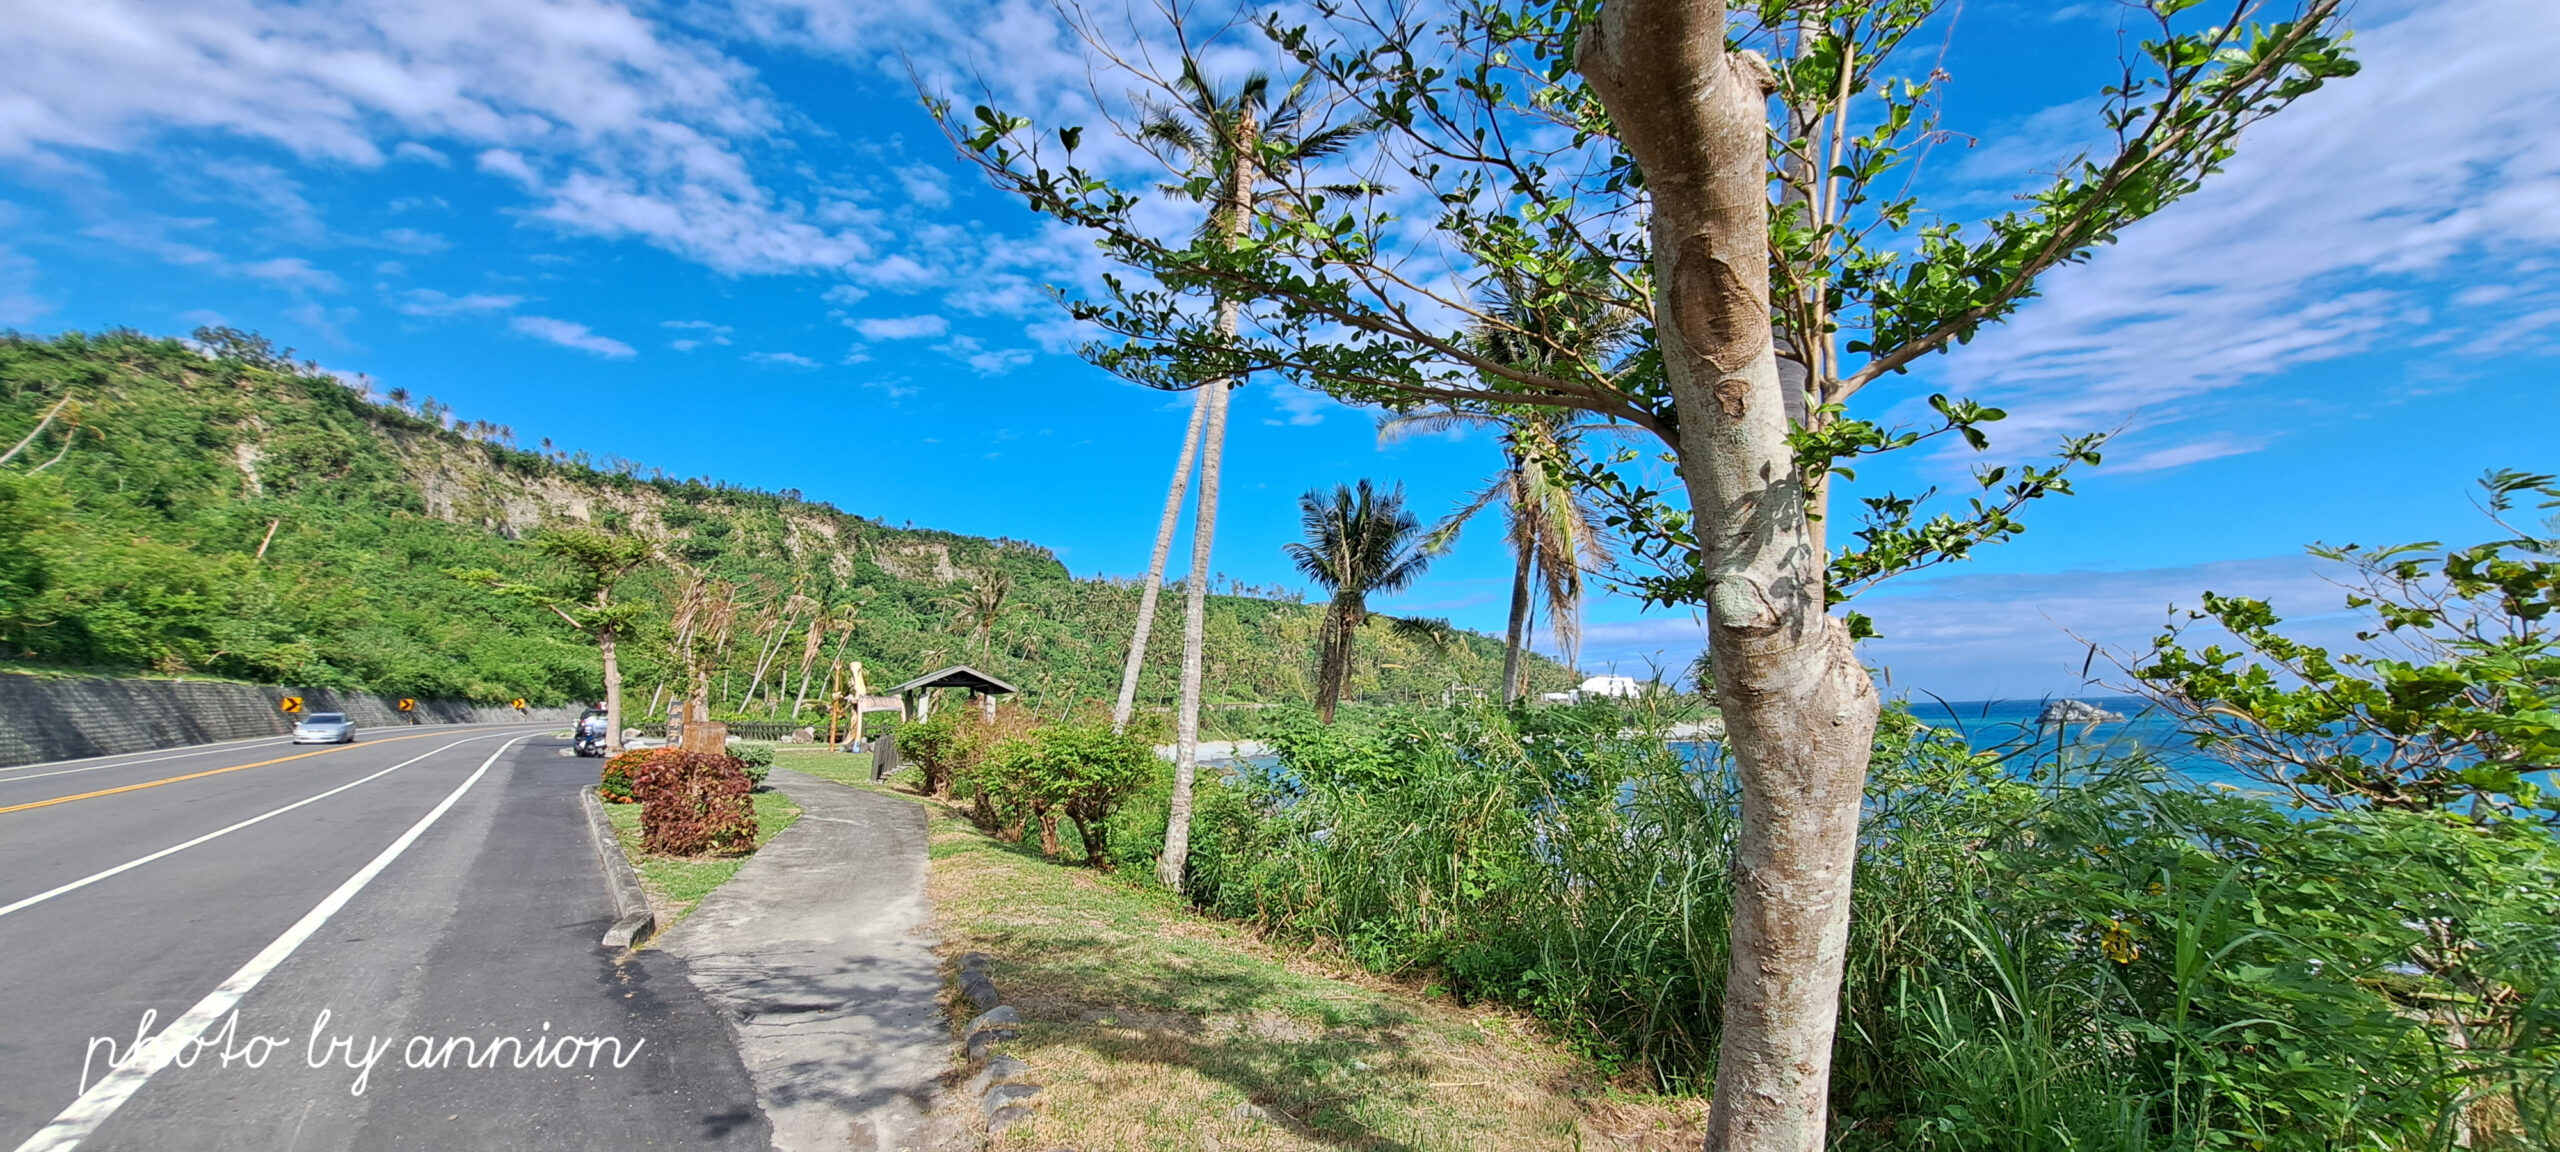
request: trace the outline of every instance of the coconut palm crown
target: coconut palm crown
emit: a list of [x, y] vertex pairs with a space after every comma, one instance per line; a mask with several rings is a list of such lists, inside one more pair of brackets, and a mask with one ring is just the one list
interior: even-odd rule
[[1354, 638], [1369, 616], [1365, 598], [1373, 594], [1391, 594], [1410, 586], [1427, 568], [1433, 556], [1423, 545], [1421, 522], [1405, 507], [1401, 485], [1380, 494], [1365, 477], [1352, 485], [1337, 485], [1331, 494], [1312, 489], [1300, 498], [1304, 540], [1283, 546], [1299, 571], [1331, 591], [1320, 636], [1316, 701], [1320, 719], [1329, 724], [1348, 685]]

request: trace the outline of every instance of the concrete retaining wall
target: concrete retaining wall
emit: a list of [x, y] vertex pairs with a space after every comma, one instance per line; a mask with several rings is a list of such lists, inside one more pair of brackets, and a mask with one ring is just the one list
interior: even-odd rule
[[306, 712], [345, 712], [359, 725], [359, 736], [386, 728], [433, 724], [493, 723], [527, 719], [567, 723], [580, 713], [577, 707], [517, 710], [452, 701], [419, 700], [413, 713], [398, 712], [395, 698], [324, 690], [211, 682], [97, 678], [57, 679], [0, 672], [0, 766], [133, 752], [288, 733], [293, 719], [278, 706], [285, 696], [303, 696]]

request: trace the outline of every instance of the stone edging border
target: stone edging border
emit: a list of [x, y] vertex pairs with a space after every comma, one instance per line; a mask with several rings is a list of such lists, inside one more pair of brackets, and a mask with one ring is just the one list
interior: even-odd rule
[[656, 924], [636, 872], [623, 852], [594, 785], [587, 785], [580, 790], [580, 799], [599, 864], [613, 899], [615, 921], [602, 938], [599, 947], [616, 950], [627, 949], [648, 936]]
[[1031, 1109], [1021, 1103], [1039, 1094], [1043, 1088], [1024, 1079], [1031, 1070], [1026, 1063], [1011, 1056], [993, 1052], [997, 1045], [1018, 1038], [1022, 1022], [1019, 1012], [1003, 1002], [988, 972], [994, 958], [980, 951], [964, 954], [955, 977], [960, 994], [980, 1013], [962, 1027], [963, 1046], [968, 1060], [987, 1058], [985, 1065], [962, 1089], [964, 1099], [975, 1099], [980, 1113], [986, 1118], [986, 1134], [992, 1137], [1031, 1118]]

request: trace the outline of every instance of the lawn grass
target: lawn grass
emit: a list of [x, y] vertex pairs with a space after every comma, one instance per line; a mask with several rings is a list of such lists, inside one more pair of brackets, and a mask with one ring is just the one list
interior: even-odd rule
[[869, 785], [874, 758], [869, 752], [845, 754], [831, 746], [778, 746], [775, 751], [775, 766], [840, 783], [860, 786]]
[[[707, 858], [668, 857], [642, 852], [641, 806], [635, 803], [604, 805], [626, 857], [635, 865], [661, 934], [688, 913], [702, 898], [730, 879], [750, 856]], [[751, 794], [758, 829], [755, 846], [759, 849], [795, 821], [804, 811], [781, 792], [767, 789]]]
[[995, 1149], [1237, 1150], [1686, 1149], [1699, 1143], [1704, 1104], [1617, 1093], [1535, 1021], [1515, 1012], [1457, 1005], [1255, 937], [1239, 926], [1204, 918], [1152, 885], [1046, 861], [1034, 848], [991, 839], [938, 804], [932, 812], [930, 890], [947, 970], [967, 951], [988, 952], [1003, 999], [1025, 1015], [1026, 1029], [1006, 1050], [1032, 1065], [1031, 1081], [1045, 1085], [1032, 1120], [997, 1137]]

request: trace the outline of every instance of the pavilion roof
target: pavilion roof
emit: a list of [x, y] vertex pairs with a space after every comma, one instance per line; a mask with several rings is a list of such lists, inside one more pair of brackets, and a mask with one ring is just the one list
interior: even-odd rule
[[889, 689], [889, 694], [898, 695], [912, 691], [934, 688], [960, 688], [993, 695], [1013, 694], [1019, 691], [1016, 687], [993, 676], [964, 665], [955, 665], [930, 673]]

